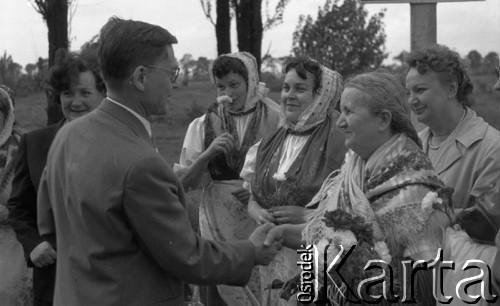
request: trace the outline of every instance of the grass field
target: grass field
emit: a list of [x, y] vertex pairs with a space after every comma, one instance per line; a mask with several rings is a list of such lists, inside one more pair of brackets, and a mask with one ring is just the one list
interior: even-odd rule
[[[201, 115], [209, 104], [215, 101], [216, 92], [214, 86], [209, 82], [191, 82], [188, 87], [181, 86], [174, 90], [168, 116], [156, 118], [152, 124], [155, 141], [160, 153], [172, 164], [178, 161], [185, 132], [190, 122], [195, 118]], [[475, 88], [472, 99], [475, 103], [473, 107], [485, 120], [498, 129], [500, 129], [500, 92], [494, 92], [491, 88], [495, 82], [494, 76], [478, 76], [473, 78], [475, 84]], [[45, 126], [46, 120], [46, 98], [44, 92], [25, 97], [21, 97], [16, 100], [16, 115], [19, 126], [28, 131]], [[279, 101], [279, 92], [271, 92], [269, 96], [275, 101]]]

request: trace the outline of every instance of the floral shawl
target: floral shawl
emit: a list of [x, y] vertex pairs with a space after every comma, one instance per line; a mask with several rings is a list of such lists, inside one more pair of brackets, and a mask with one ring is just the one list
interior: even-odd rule
[[[320, 190], [307, 207], [319, 207], [308, 217], [308, 221], [302, 235], [307, 244], [318, 244], [329, 232], [323, 221], [326, 212], [340, 209], [361, 217], [373, 225], [373, 241], [385, 241], [393, 258], [390, 262], [395, 274], [394, 290], [401, 295], [401, 284], [410, 284], [402, 281], [403, 258], [428, 261], [434, 259], [441, 244], [444, 229], [447, 224], [445, 215], [435, 210], [428, 210], [422, 203], [429, 191], [434, 191], [444, 186], [433, 169], [430, 161], [420, 148], [404, 134], [397, 134], [374, 152], [368, 160], [364, 160], [352, 151], [348, 152], [341, 170], [327, 178]], [[417, 273], [416, 284], [416, 298], [419, 305], [430, 305], [434, 303], [429, 273], [421, 275]], [[335, 300], [340, 296], [334, 284], [328, 284], [328, 298]], [[385, 305], [389, 301], [382, 301]]]
[[346, 159], [338, 175], [333, 174], [326, 180], [320, 190], [307, 207], [314, 207], [319, 204], [316, 210], [309, 217], [308, 223], [303, 232], [303, 238], [309, 244], [315, 244], [322, 238], [325, 231], [325, 225], [321, 220], [326, 211], [332, 211], [338, 208], [348, 211], [362, 217], [373, 225], [375, 240], [385, 239], [393, 255], [398, 257], [409, 256], [415, 259], [423, 259], [417, 257], [424, 256], [426, 260], [435, 257], [440, 240], [433, 231], [437, 230], [440, 234], [440, 224], [428, 224], [429, 215], [422, 207], [422, 200], [429, 191], [433, 191], [444, 186], [436, 174], [428, 158], [418, 146], [404, 134], [397, 134], [373, 153], [368, 160], [364, 160], [351, 150], [346, 155]]
[[[344, 146], [344, 135], [335, 125], [339, 115], [333, 108], [338, 101], [343, 88], [340, 74], [323, 67], [322, 84], [313, 102], [300, 116], [298, 123], [294, 125], [287, 123], [283, 109], [280, 115], [285, 124], [273, 134], [263, 139], [258, 149], [255, 168], [255, 174], [251, 181], [251, 188], [254, 199], [264, 208], [269, 208], [275, 206], [289, 205], [304, 206], [319, 189], [323, 181], [329, 173], [339, 168], [342, 162], [346, 150]], [[295, 134], [310, 135], [304, 147], [285, 174], [286, 179], [278, 182], [273, 176], [279, 165], [279, 160], [284, 148], [283, 144], [288, 133]]]
[[264, 136], [265, 134], [275, 130], [278, 117], [278, 104], [267, 97], [269, 89], [265, 87], [265, 83], [259, 82], [259, 77], [256, 60], [252, 55], [246, 52], [237, 52], [223, 55], [241, 60], [245, 66], [248, 72], [247, 97], [243, 111], [237, 112], [230, 111], [221, 103], [215, 103], [210, 106], [206, 114], [205, 127], [205, 149], [209, 147], [213, 140], [218, 136], [226, 132], [232, 134], [235, 140], [235, 143], [239, 143], [239, 137], [235, 125], [234, 116], [252, 116], [246, 128], [241, 145], [227, 156], [223, 155], [219, 155], [209, 163], [209, 169], [212, 179], [216, 180], [239, 179], [239, 174], [243, 166], [246, 154], [249, 148]]

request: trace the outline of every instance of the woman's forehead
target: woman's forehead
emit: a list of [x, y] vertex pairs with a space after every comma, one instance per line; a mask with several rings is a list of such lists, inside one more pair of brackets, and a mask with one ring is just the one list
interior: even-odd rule
[[215, 76], [215, 82], [218, 83], [233, 81], [244, 81], [244, 77], [240, 74], [236, 72], [230, 71], [230, 72], [220, 77]]
[[300, 76], [297, 72], [296, 69], [291, 69], [286, 73], [284, 81], [285, 83], [304, 84], [308, 85], [313, 84], [314, 84], [315, 80], [315, 75], [310, 72], [306, 70], [305, 73], [306, 71], [305, 79]]

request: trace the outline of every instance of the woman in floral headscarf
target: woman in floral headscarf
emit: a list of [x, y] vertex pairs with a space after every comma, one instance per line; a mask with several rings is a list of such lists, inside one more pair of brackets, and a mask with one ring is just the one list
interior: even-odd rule
[[[330, 70], [313, 60], [303, 57], [296, 57], [288, 61], [285, 66], [286, 73], [281, 94], [281, 124], [278, 130], [265, 138], [249, 150], [241, 176], [248, 182], [248, 188], [252, 191], [248, 207], [250, 216], [258, 223], [272, 222], [277, 224], [305, 222], [306, 211], [304, 207], [319, 189], [323, 181], [329, 173], [339, 168], [346, 152], [343, 134], [334, 126], [339, 114], [335, 109], [342, 90], [342, 78], [337, 72]], [[278, 299], [278, 292], [267, 289], [275, 278], [284, 282], [298, 272], [296, 250], [286, 248], [281, 251], [268, 267], [260, 267], [262, 292], [263, 298], [273, 305]], [[290, 305], [281, 299], [280, 304]]]
[[[211, 71], [217, 90], [217, 102], [210, 106], [204, 115], [194, 120], [189, 126], [184, 141], [179, 164], [173, 166], [187, 190], [201, 186], [203, 191], [199, 211], [199, 218], [201, 235], [213, 240], [228, 241], [246, 239], [255, 227], [255, 222], [249, 218], [246, 209], [249, 194], [242, 186], [240, 174], [247, 150], [265, 135], [275, 131], [279, 120], [279, 105], [267, 97], [268, 90], [264, 83], [260, 83], [256, 60], [252, 55], [246, 52], [239, 52], [219, 56], [213, 63]], [[218, 286], [218, 292], [227, 305], [250, 305], [249, 291], [256, 282], [251, 281], [246, 288], [223, 286]], [[223, 302], [209, 299], [208, 304], [212, 303], [219, 305]], [[258, 281], [258, 274], [256, 270], [254, 280]], [[209, 290], [209, 295], [217, 293]], [[255, 288], [254, 295], [259, 291]]]
[[19, 303], [22, 300], [29, 301], [30, 297], [29, 295], [31, 288], [31, 272], [25, 266], [22, 248], [16, 239], [15, 234], [7, 220], [8, 214], [8, 210], [6, 206], [10, 193], [12, 180], [14, 173], [14, 160], [18, 149], [20, 137], [20, 132], [14, 127], [15, 123], [14, 107], [12, 98], [9, 94], [10, 89], [1, 85], [0, 90], [0, 194], [0, 302], [10, 305]]

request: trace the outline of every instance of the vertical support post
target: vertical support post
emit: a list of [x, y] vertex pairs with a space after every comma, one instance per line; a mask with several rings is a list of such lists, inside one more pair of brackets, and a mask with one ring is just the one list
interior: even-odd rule
[[411, 39], [411, 49], [412, 51], [437, 43], [437, 26], [436, 7], [436, 3], [410, 3]]

